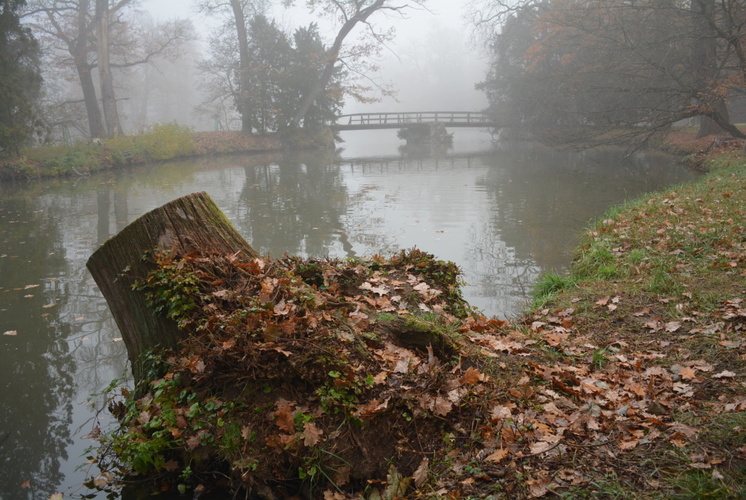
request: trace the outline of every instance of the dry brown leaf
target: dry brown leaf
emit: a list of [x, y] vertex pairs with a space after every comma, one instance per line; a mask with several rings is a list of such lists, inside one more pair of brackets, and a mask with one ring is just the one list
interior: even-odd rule
[[532, 443], [529, 447], [530, 451], [532, 455], [537, 455], [545, 452], [550, 449], [553, 445], [547, 442], [543, 441]]
[[186, 444], [190, 450], [193, 450], [198, 447], [201, 443], [201, 438], [198, 436], [192, 436], [186, 440]]
[[435, 402], [433, 407], [433, 411], [435, 415], [440, 416], [444, 416], [448, 414], [452, 408], [452, 403], [446, 398], [439, 396], [435, 398]]
[[551, 478], [548, 474], [543, 476], [543, 474], [538, 477], [533, 479], [529, 479], [527, 483], [529, 487], [529, 493], [531, 498], [537, 498], [545, 496], [548, 492], [548, 488], [551, 483]]
[[634, 440], [624, 441], [620, 441], [619, 445], [620, 449], [625, 450], [625, 451], [633, 449], [638, 446], [639, 442], [639, 440], [635, 439]]
[[420, 487], [425, 484], [428, 478], [429, 459], [426, 457], [424, 457], [420, 464], [413, 474], [413, 478], [416, 486]]
[[694, 379], [696, 375], [695, 370], [691, 367], [684, 367], [679, 373], [679, 374], [682, 378], [686, 380], [690, 380]]
[[325, 491], [324, 492], [324, 500], [345, 500], [347, 497], [343, 494], [337, 491], [327, 490]]
[[294, 433], [295, 431], [293, 415], [293, 406], [296, 404], [280, 398], [276, 403], [277, 410], [273, 413], [276, 418], [275, 425], [281, 430], [287, 433]]
[[495, 422], [499, 420], [504, 420], [512, 418], [511, 408], [507, 406], [497, 405], [492, 408], [490, 413], [491, 421]]
[[677, 321], [670, 321], [672, 322], [667, 322], [665, 325], [665, 331], [672, 333], [678, 331], [681, 327], [681, 323]]
[[321, 436], [324, 431], [318, 428], [315, 423], [311, 422], [305, 423], [303, 433], [302, 433], [305, 446], [314, 446], [321, 440]]
[[460, 379], [461, 383], [468, 385], [473, 385], [484, 379], [484, 375], [477, 369], [473, 367], [469, 367], [464, 374]]
[[509, 455], [509, 450], [501, 448], [497, 450], [485, 458], [485, 460], [498, 463], [504, 459]]

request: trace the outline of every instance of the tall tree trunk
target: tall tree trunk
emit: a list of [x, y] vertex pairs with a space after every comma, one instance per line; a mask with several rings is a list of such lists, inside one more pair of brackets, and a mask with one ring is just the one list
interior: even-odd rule
[[386, 0], [376, 0], [372, 5], [360, 10], [348, 18], [341, 28], [336, 37], [332, 46], [327, 52], [325, 68], [322, 73], [309, 92], [302, 97], [298, 107], [290, 122], [290, 126], [299, 126], [306, 114], [317, 97], [324, 92], [334, 72], [334, 68], [339, 58], [339, 56], [344, 40], [358, 23], [364, 22], [375, 12], [384, 6]]
[[247, 135], [252, 132], [252, 126], [251, 111], [249, 102], [249, 77], [250, 55], [248, 41], [248, 35], [245, 15], [240, 0], [230, 0], [234, 16], [239, 47], [239, 92], [237, 106], [239, 112], [241, 116], [242, 132]]
[[104, 115], [108, 137], [111, 137], [122, 134], [122, 131], [116, 102], [116, 98], [110, 64], [109, 43], [109, 0], [96, 0], [96, 6], [95, 10], [96, 20], [98, 67], [99, 72], [101, 93]]
[[122, 231], [102, 245], [88, 260], [87, 266], [108, 303], [126, 346], [136, 382], [142, 380], [146, 367], [141, 354], [155, 347], [176, 348], [182, 334], [175, 322], [159, 314], [154, 314], [142, 292], [134, 290], [132, 285], [145, 278], [152, 268], [152, 264], [142, 258], [149, 252], [159, 250], [172, 251], [181, 256], [196, 250], [224, 254], [233, 254], [239, 251], [251, 257], [260, 256], [235, 229], [209, 196], [205, 193], [194, 193], [173, 201], [144, 215], [127, 226]]
[[91, 65], [88, 61], [90, 28], [88, 24], [87, 17], [90, 4], [88, 0], [80, 0], [78, 4], [77, 19], [77, 33], [73, 42], [68, 46], [70, 52], [73, 57], [80, 82], [89, 125], [89, 131], [91, 138], [105, 137], [105, 133], [95, 87], [91, 72]]
[[90, 138], [100, 138], [106, 135], [99, 106], [95, 86], [91, 72], [91, 66], [84, 60], [79, 60], [76, 55], [76, 68], [80, 82], [89, 126]]

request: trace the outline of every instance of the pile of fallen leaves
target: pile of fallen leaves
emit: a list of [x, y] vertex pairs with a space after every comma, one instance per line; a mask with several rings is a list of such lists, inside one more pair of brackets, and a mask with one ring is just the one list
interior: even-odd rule
[[384, 485], [390, 473], [415, 478], [416, 485], [427, 483], [428, 464], [445, 451], [471, 443], [470, 429], [476, 415], [485, 415], [496, 388], [484, 365], [490, 358], [479, 353], [480, 346], [471, 341], [470, 335], [500, 326], [498, 321], [472, 315], [461, 298], [458, 267], [416, 249], [387, 258], [375, 257], [366, 261], [317, 261], [286, 257], [276, 261], [241, 256], [193, 253], [179, 256], [169, 253], [155, 254], [156, 269], [138, 287], [148, 296], [153, 309], [173, 318], [185, 333], [181, 350], [157, 357], [151, 368], [152, 380], [110, 407], [123, 424], [119, 434], [106, 441], [129, 469], [162, 482], [190, 484], [209, 480], [224, 487], [284, 495], [301, 490], [314, 497], [325, 491], [358, 492]]

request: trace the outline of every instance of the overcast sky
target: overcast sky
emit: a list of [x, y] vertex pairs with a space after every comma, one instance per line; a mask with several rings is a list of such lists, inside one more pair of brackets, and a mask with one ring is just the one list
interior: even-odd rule
[[[394, 24], [397, 31], [396, 39], [391, 43], [382, 60], [380, 78], [393, 84], [398, 92], [397, 101], [387, 98], [376, 104], [362, 104], [348, 101], [345, 112], [378, 111], [397, 111], [478, 110], [486, 107], [486, 100], [481, 92], [474, 90], [474, 84], [483, 78], [485, 73], [485, 63], [478, 50], [469, 43], [469, 30], [463, 19], [463, 8], [468, 0], [427, 0], [427, 9], [409, 9], [406, 20], [398, 20], [392, 17], [374, 16], [370, 20], [376, 24]], [[191, 0], [142, 0], [141, 5], [157, 19], [191, 18], [203, 37], [207, 35], [211, 21], [197, 14]], [[277, 7], [278, 23], [291, 31], [296, 27], [307, 24], [313, 20], [303, 8], [304, 0], [298, 0], [298, 8], [288, 11]], [[335, 33], [330, 28], [324, 29], [324, 24], [320, 23], [322, 34], [330, 44]]]

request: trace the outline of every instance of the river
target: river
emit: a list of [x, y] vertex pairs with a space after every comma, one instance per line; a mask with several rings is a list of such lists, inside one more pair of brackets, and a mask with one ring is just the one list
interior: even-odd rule
[[523, 311], [533, 283], [542, 270], [566, 268], [581, 230], [610, 206], [694, 177], [667, 155], [645, 153], [624, 156], [621, 151], [559, 152], [538, 145], [504, 143], [493, 147], [488, 134], [465, 131], [456, 132], [454, 147], [447, 152], [402, 152], [393, 131], [347, 133], [339, 156], [309, 152], [284, 156], [231, 156], [188, 160], [102, 173], [86, 177], [0, 185], [0, 500], [44, 499], [57, 491], [69, 499], [88, 492], [81, 485], [88, 471], [85, 450], [96, 442], [85, 438], [96, 420], [100, 397], [91, 397], [128, 372], [124, 347], [106, 304], [84, 264], [99, 245], [142, 214], [180, 196], [205, 190], [252, 245], [263, 254], [342, 257], [363, 256], [415, 247], [456, 263], [464, 270], [466, 299], [486, 314], [509, 318]]

